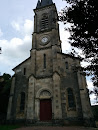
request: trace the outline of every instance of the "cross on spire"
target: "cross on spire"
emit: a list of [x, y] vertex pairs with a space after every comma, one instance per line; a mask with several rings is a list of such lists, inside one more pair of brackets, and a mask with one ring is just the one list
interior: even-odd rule
[[0, 55], [2, 50], [0, 46]]

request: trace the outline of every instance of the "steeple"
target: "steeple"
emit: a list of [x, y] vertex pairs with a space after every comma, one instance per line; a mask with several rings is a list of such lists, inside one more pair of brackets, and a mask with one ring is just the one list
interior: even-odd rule
[[45, 6], [53, 4], [53, 1], [51, 0], [41, 0], [41, 3], [40, 0], [38, 0], [37, 6], [36, 7], [37, 9], [42, 7], [46, 7]]
[[38, 0], [37, 7], [35, 8], [40, 8], [41, 4], [40, 0]]

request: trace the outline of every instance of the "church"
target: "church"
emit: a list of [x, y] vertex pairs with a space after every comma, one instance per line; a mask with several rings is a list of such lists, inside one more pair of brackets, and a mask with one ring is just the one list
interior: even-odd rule
[[9, 121], [21, 122], [21, 121], [33, 124], [40, 122], [50, 122], [55, 125], [56, 124], [61, 124], [63, 125], [75, 123], [91, 124], [93, 121], [93, 116], [90, 103], [88, 91], [86, 81], [85, 74], [81, 70], [80, 59], [71, 55], [62, 53], [61, 43], [59, 31], [58, 16], [56, 7], [52, 0], [38, 0], [37, 6], [34, 10], [35, 15], [34, 16], [34, 31], [32, 35], [32, 47], [30, 51], [30, 57], [21, 63], [13, 69], [15, 73], [12, 79], [12, 84], [10, 92], [9, 102], [8, 106], [7, 119]]

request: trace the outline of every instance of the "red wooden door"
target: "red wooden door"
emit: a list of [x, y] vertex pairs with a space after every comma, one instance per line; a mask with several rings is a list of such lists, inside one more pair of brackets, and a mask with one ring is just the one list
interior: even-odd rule
[[49, 99], [45, 100], [40, 100], [40, 120], [43, 121], [48, 121], [52, 119], [52, 109], [51, 100]]

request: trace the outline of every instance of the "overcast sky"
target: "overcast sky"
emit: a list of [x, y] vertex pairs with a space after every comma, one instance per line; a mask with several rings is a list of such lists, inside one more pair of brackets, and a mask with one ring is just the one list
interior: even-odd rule
[[[12, 71], [12, 67], [13, 68], [24, 60], [30, 56], [30, 51], [32, 43], [32, 39], [33, 27], [34, 22], [33, 20], [34, 14], [33, 9], [35, 9], [38, 0], [0, 0], [0, 46], [2, 49], [2, 54], [0, 54], [0, 69], [1, 75], [4, 73], [8, 73], [12, 75], [15, 73]], [[71, 48], [70, 44], [68, 42], [68, 37], [70, 36], [69, 32], [66, 31], [65, 32], [63, 23], [59, 23], [60, 25], [60, 37], [62, 41], [62, 49], [64, 53], [68, 53]], [[54, 3], [56, 3], [57, 9], [59, 11], [63, 8], [65, 7], [66, 3], [65, 1], [59, 0], [53, 0]], [[94, 89], [93, 88], [92, 82], [88, 79], [87, 78], [87, 83], [90, 89]], [[91, 96], [92, 104], [94, 104], [94, 95]]]

